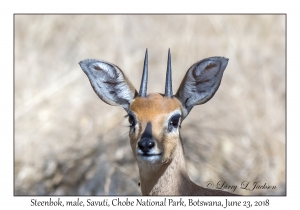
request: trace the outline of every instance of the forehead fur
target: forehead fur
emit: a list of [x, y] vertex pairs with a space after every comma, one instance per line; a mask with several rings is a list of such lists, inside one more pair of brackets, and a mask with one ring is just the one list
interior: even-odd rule
[[158, 115], [161, 115], [168, 114], [173, 111], [180, 109], [181, 109], [181, 104], [177, 98], [173, 97], [174, 98], [165, 97], [158, 93], [153, 93], [148, 95], [146, 96], [148, 97], [138, 97], [133, 100], [130, 106], [130, 108], [133, 112], [137, 114], [138, 118], [141, 118], [145, 120], [150, 120]]

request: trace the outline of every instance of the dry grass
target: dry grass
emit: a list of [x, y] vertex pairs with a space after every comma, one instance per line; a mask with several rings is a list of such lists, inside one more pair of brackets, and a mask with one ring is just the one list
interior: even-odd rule
[[[238, 186], [236, 193], [244, 195], [285, 195], [286, 173], [285, 104], [285, 15], [261, 15], [141, 15], [86, 15], [73, 16], [65, 15], [15, 15], [15, 195], [140, 195], [138, 170], [129, 145], [127, 122], [123, 117], [125, 113], [121, 107], [112, 107], [102, 102], [93, 91], [87, 78], [78, 65], [79, 61], [88, 58], [95, 58], [114, 63], [124, 70], [137, 89], [139, 86], [145, 49], [149, 50], [149, 92], [163, 92], [168, 48], [172, 48], [173, 88], [177, 89], [187, 69], [198, 60], [211, 56], [224, 56], [230, 59], [220, 87], [214, 98], [204, 105], [195, 107], [184, 122], [181, 130], [188, 164], [188, 172], [193, 180], [204, 187], [209, 180], [213, 182], [224, 181], [229, 184]], [[239, 188], [243, 181], [266, 183], [277, 186], [275, 190], [244, 190]]]

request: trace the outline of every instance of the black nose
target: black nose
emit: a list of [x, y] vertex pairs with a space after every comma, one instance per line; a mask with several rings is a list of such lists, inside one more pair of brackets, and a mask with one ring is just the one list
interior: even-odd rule
[[146, 153], [150, 151], [155, 145], [154, 141], [152, 139], [148, 138], [143, 138], [145, 139], [140, 140], [138, 143], [139, 150], [140, 148], [142, 152]]

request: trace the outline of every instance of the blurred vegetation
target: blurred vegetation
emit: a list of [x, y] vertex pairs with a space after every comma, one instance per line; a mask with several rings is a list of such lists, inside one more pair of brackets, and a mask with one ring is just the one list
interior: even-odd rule
[[[235, 192], [244, 195], [286, 195], [286, 175], [285, 100], [286, 96], [285, 83], [286, 78], [285, 63], [285, 15], [279, 15], [39, 15], [15, 15], [15, 174], [15, 195], [140, 195], [138, 170], [129, 144], [128, 131], [128, 123], [123, 109], [119, 107], [111, 107], [100, 100], [94, 92], [87, 78], [78, 65], [79, 60], [90, 58], [101, 59], [118, 65], [130, 79], [137, 89], [139, 88], [145, 49], [149, 51], [149, 75], [148, 92], [163, 92], [168, 48], [172, 52], [173, 89], [176, 91], [187, 69], [197, 61], [210, 56], [224, 56], [230, 59], [219, 90], [211, 100], [205, 104], [194, 108], [182, 124], [181, 133], [185, 149], [189, 176], [198, 184], [205, 187], [208, 181], [218, 184], [219, 180], [238, 187]], [[245, 190], [240, 188], [242, 181], [252, 182], [259, 181], [277, 187], [271, 190]]]

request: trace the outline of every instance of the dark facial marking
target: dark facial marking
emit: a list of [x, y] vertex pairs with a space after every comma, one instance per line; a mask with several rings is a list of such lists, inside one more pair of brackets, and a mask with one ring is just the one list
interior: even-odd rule
[[145, 130], [141, 137], [141, 139], [146, 138], [152, 138], [152, 123], [150, 122], [148, 122], [146, 126]]

